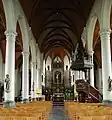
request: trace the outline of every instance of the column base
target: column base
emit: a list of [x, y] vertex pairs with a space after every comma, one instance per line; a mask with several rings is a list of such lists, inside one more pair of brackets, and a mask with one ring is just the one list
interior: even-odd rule
[[23, 103], [29, 103], [29, 99], [23, 99]]
[[36, 101], [36, 98], [32, 98], [32, 101]]
[[112, 100], [103, 100], [103, 105], [106, 106], [112, 106]]
[[41, 97], [37, 97], [36, 100], [37, 101], [41, 101], [42, 98]]
[[6, 108], [15, 108], [16, 106], [16, 105], [15, 101], [12, 101], [8, 100], [3, 102], [3, 107]]

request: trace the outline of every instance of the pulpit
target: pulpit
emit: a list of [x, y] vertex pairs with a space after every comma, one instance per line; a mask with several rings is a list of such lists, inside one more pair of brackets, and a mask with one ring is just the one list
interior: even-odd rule
[[83, 71], [85, 73], [85, 77], [84, 79], [80, 79], [80, 78], [76, 80], [76, 90], [78, 93], [78, 98], [79, 102], [101, 102], [101, 98], [100, 100], [101, 96], [100, 93], [97, 89], [92, 87], [89, 83], [90, 83], [90, 70], [92, 67], [92, 62], [91, 55], [90, 57], [86, 51], [83, 46], [82, 41], [80, 41], [78, 45], [76, 57], [75, 61], [73, 58], [72, 62], [71, 69], [77, 71]]
[[99, 91], [100, 90], [98, 90], [90, 85], [89, 83], [82, 79], [78, 80], [76, 82], [76, 91], [78, 92], [78, 96], [79, 102], [94, 102], [95, 103], [103, 101], [102, 100], [101, 95]]

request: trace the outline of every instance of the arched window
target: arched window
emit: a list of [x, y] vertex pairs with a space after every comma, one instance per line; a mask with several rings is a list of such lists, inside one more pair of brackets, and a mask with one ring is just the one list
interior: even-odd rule
[[49, 68], [49, 65], [47, 67], [49, 71], [50, 66]]
[[66, 65], [66, 70], [68, 70], [68, 65]]
[[73, 83], [74, 81], [74, 74], [73, 76]]
[[43, 81], [43, 74], [42, 76], [42, 83]]

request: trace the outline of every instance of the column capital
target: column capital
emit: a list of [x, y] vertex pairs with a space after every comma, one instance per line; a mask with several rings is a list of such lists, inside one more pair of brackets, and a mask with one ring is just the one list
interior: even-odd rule
[[28, 30], [31, 31], [31, 27], [29, 25]]
[[42, 68], [41, 67], [41, 66], [37, 64], [37, 70]]
[[42, 64], [41, 63], [40, 59], [37, 58], [37, 63], [36, 61], [37, 65], [38, 65]]
[[12, 36], [16, 37], [17, 36], [17, 32], [13, 31], [6, 30], [4, 34], [8, 37], [8, 36]]
[[27, 56], [31, 53], [27, 52], [22, 52], [23, 57], [24, 56]]
[[31, 66], [32, 65], [36, 66], [37, 64], [37, 62], [31, 62]]
[[110, 36], [111, 30], [111, 29], [106, 28], [108, 29], [104, 28], [106, 29], [101, 29], [100, 32], [100, 36], [104, 37], [108, 35], [109, 36]]
[[88, 54], [92, 56], [94, 53], [94, 51], [93, 50], [89, 50], [88, 53]]

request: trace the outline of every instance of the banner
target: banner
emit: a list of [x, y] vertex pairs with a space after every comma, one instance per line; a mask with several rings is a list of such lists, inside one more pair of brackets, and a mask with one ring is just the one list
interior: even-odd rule
[[74, 96], [77, 96], [78, 94], [79, 93], [75, 90], [77, 89], [74, 89]]

